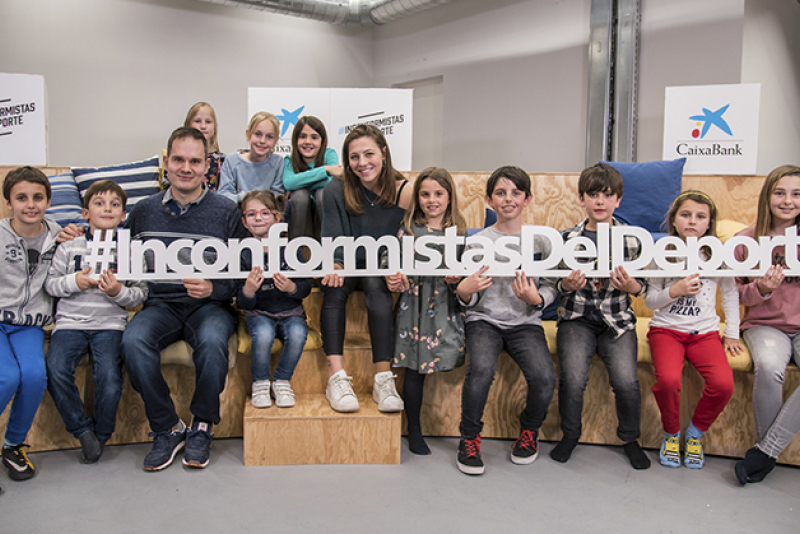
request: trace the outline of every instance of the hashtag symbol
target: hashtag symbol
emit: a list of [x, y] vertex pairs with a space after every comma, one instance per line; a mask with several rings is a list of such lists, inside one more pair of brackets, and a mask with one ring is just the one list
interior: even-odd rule
[[106, 231], [104, 237], [101, 237], [103, 230], [95, 230], [93, 239], [88, 241], [89, 253], [86, 259], [85, 267], [92, 267], [91, 274], [95, 277], [112, 267], [115, 262], [115, 256], [116, 242], [114, 239], [114, 233], [110, 231]]

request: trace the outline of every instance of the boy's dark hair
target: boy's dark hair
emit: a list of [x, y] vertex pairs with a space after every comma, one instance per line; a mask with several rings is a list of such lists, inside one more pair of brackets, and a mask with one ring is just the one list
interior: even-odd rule
[[28, 182], [45, 186], [47, 200], [51, 200], [51, 188], [50, 183], [46, 175], [39, 169], [29, 166], [23, 166], [10, 171], [6, 176], [3, 183], [3, 196], [7, 202], [10, 202], [11, 191], [14, 186], [21, 182]]
[[92, 197], [98, 194], [106, 192], [112, 192], [118, 196], [122, 204], [123, 211], [126, 209], [127, 195], [123, 188], [115, 182], [106, 179], [92, 183], [86, 191], [83, 200], [83, 208], [88, 210]]
[[168, 140], [167, 155], [168, 157], [171, 153], [172, 147], [175, 140], [189, 138], [202, 142], [204, 149], [204, 154], [208, 152], [208, 142], [205, 137], [204, 134], [197, 129], [192, 127], [180, 127], [173, 131]]
[[517, 189], [524, 192], [527, 198], [531, 196], [531, 182], [530, 177], [522, 168], [515, 166], [502, 166], [493, 172], [487, 182], [486, 191], [487, 196], [491, 197], [498, 181], [502, 178], [506, 178], [515, 185]]
[[582, 198], [584, 194], [589, 193], [600, 192], [608, 194], [616, 194], [618, 198], [623, 196], [623, 180], [621, 175], [617, 169], [610, 165], [603, 163], [598, 163], [593, 166], [588, 167], [581, 172], [578, 184], [579, 194]]

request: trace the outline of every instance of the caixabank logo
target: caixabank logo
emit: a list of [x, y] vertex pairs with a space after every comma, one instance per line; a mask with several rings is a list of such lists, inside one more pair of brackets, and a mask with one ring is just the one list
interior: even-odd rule
[[[734, 134], [728, 122], [723, 116], [732, 105], [728, 103], [713, 111], [707, 107], [702, 107], [702, 113], [689, 116], [688, 120], [693, 121], [691, 136], [697, 142], [682, 141], [677, 144], [676, 151], [679, 155], [686, 156], [744, 156], [741, 143], [733, 139]], [[711, 132], [711, 136], [707, 140], [705, 136]]]
[[281, 113], [276, 115], [276, 118], [281, 122], [281, 129], [279, 137], [279, 141], [274, 148], [275, 153], [282, 155], [290, 155], [292, 150], [291, 141], [291, 135], [287, 139], [286, 134], [290, 127], [295, 126], [300, 118], [305, 106], [303, 105], [291, 111], [281, 107]]

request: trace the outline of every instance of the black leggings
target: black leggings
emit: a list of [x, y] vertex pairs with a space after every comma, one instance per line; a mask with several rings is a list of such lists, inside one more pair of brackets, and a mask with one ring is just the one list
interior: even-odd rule
[[325, 355], [343, 355], [346, 323], [346, 305], [349, 295], [360, 286], [364, 291], [368, 317], [368, 324], [372, 346], [373, 363], [390, 362], [394, 348], [393, 313], [393, 299], [383, 277], [346, 277], [341, 287], [325, 287], [321, 313], [321, 331]]

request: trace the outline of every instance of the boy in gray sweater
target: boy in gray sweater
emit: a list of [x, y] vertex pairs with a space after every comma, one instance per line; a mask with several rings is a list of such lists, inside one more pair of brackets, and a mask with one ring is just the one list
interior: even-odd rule
[[[520, 367], [528, 387], [526, 404], [520, 415], [521, 432], [513, 447], [510, 460], [516, 464], [531, 464], [538, 456], [538, 430], [545, 417], [554, 392], [556, 378], [553, 362], [541, 323], [541, 310], [555, 299], [556, 289], [544, 280], [529, 277], [518, 271], [514, 277], [492, 278], [484, 275], [489, 266], [485, 266], [460, 282], [457, 289], [458, 298], [467, 306], [465, 325], [468, 368], [462, 392], [461, 440], [459, 444], [457, 463], [463, 473], [476, 475], [485, 472], [480, 453], [480, 433], [483, 427], [482, 416], [494, 377], [500, 352], [504, 349]], [[506, 236], [521, 237], [523, 211], [532, 201], [530, 176], [518, 167], [506, 166], [495, 170], [487, 182], [486, 202], [497, 214], [497, 223], [477, 234], [494, 241]], [[541, 236], [534, 236], [534, 260], [550, 256], [550, 242]], [[519, 253], [522, 244], [508, 246]], [[499, 262], [505, 257], [498, 254]]]
[[[127, 194], [117, 183], [104, 179], [91, 185], [84, 196], [82, 216], [89, 224], [89, 232], [74, 240], [65, 242], [57, 248], [44, 289], [51, 295], [59, 298], [50, 348], [46, 358], [49, 391], [68, 431], [80, 441], [82, 450], [81, 462], [93, 463], [99, 460], [105, 444], [115, 429], [116, 413], [122, 390], [122, 364], [120, 352], [121, 337], [127, 323], [127, 308], [141, 304], [147, 297], [147, 285], [142, 282], [119, 282], [114, 275], [115, 265], [111, 264], [102, 272], [88, 261], [91, 256], [89, 243], [93, 240], [95, 230], [113, 233], [125, 218]], [[95, 387], [93, 410], [93, 420], [87, 417], [75, 381], [75, 368], [87, 351], [91, 352]], [[92, 278], [93, 270], [98, 276]]]

